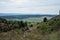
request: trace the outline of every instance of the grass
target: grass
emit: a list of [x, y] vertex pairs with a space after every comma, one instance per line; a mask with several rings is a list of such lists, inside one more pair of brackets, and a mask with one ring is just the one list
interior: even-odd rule
[[[52, 32], [51, 34], [41, 35], [41, 33], [40, 33], [36, 30], [29, 32], [25, 32], [25, 34], [21, 31], [21, 30], [16, 29], [16, 30], [11, 31], [4, 33], [5, 32], [1, 33], [0, 34], [0, 40], [56, 40], [60, 40], [59, 38], [60, 38], [60, 37], [58, 34], [60, 33], [59, 31], [59, 33], [57, 32]], [[25, 35], [25, 37], [23, 36]], [[58, 36], [59, 36], [59, 37], [58, 37]]]

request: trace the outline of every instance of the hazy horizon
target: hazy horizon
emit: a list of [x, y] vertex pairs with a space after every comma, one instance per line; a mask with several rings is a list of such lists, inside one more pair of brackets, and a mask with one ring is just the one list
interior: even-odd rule
[[54, 14], [56, 13], [0, 13], [1, 14], [5, 14], [10, 15], [8, 14], [13, 15], [59, 15], [59, 11], [58, 13]]

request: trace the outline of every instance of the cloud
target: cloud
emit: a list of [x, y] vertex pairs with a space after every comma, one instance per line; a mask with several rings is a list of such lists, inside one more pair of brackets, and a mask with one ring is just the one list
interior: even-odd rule
[[58, 14], [58, 12], [60, 9], [60, 0], [0, 0], [0, 12], [5, 13], [28, 13], [26, 14], [31, 13], [35, 14], [33, 13], [37, 14], [35, 13], [41, 14], [39, 13], [46, 14]]

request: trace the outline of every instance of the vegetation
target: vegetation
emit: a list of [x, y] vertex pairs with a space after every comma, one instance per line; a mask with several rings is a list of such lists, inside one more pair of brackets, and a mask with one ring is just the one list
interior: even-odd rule
[[30, 27], [33, 27], [33, 24], [31, 24]]
[[[0, 40], [13, 40], [11, 39], [16, 40], [60, 40], [59, 37], [60, 39], [60, 16], [57, 16], [53, 18], [49, 20], [48, 21], [46, 17], [45, 19], [44, 17], [43, 22], [41, 22], [34, 24], [28, 25], [28, 22], [20, 21], [7, 21], [6, 19], [2, 18], [0, 20], [0, 33], [1, 31], [0, 36]], [[3, 21], [2, 22], [2, 20], [3, 20]]]
[[56, 17], [49, 20], [48, 21], [45, 17], [44, 20], [44, 22], [40, 23], [39, 27], [38, 25], [39, 30], [43, 31], [44, 32], [49, 32], [56, 31], [60, 29], [60, 17], [59, 19], [60, 16], [56, 16]]
[[27, 22], [19, 21], [7, 21], [6, 19], [0, 18], [0, 32], [5, 32], [16, 29], [16, 28], [20, 29], [21, 28], [27, 27]]
[[46, 22], [47, 20], [46, 16], [43, 20], [43, 22]]
[[3, 23], [1, 22], [6, 23], [7, 21], [8, 20], [1, 18], [0, 18], [0, 23]]

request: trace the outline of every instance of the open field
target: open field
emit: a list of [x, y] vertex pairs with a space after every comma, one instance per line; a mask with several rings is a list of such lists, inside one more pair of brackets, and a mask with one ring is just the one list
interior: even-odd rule
[[[15, 21], [13, 20], [18, 21], [24, 21], [34, 23], [38, 22], [42, 22], [45, 16], [43, 17], [31, 17], [24, 19], [9, 19], [7, 20], [12, 20]], [[48, 20], [52, 18], [53, 17], [46, 17]]]

